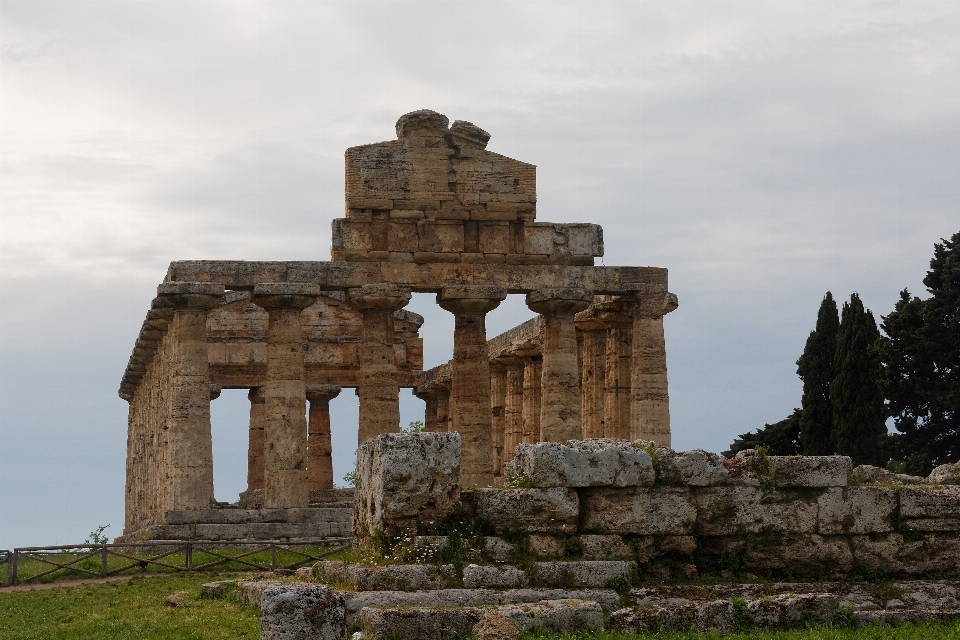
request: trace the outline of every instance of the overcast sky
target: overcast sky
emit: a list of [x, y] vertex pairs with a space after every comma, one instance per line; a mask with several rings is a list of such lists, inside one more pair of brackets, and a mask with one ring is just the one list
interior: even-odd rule
[[[170, 261], [181, 259], [329, 260], [331, 220], [343, 213], [343, 149], [392, 138], [397, 117], [423, 107], [478, 124], [492, 134], [488, 149], [538, 165], [538, 220], [599, 222], [605, 230], [605, 264], [666, 266], [681, 306], [665, 320], [674, 447], [722, 451], [737, 434], [786, 417], [801, 401], [795, 363], [827, 289], [843, 300], [856, 290], [878, 318], [889, 312], [904, 286], [919, 294], [935, 242], [960, 230], [960, 6], [955, 0], [859, 2], [766, 0], [381, 2], [0, 1], [0, 547], [79, 543], [99, 524], [121, 534], [127, 406], [116, 391], [141, 322]], [[247, 404], [244, 391], [226, 391], [213, 405], [216, 499], [234, 501], [245, 486]], [[453, 317], [419, 294], [408, 308], [425, 316], [426, 367], [450, 358]], [[333, 402], [335, 477], [349, 471], [356, 442], [356, 400], [349, 390]], [[519, 297], [513, 296], [487, 320], [491, 336], [531, 316]], [[404, 391], [403, 421], [421, 418], [424, 405]]]

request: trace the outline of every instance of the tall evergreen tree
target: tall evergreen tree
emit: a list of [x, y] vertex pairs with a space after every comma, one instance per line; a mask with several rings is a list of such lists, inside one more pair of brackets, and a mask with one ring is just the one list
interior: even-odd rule
[[803, 353], [797, 362], [797, 372], [803, 381], [802, 412], [800, 412], [800, 443], [804, 455], [829, 455], [834, 453], [834, 444], [831, 435], [833, 427], [833, 416], [829, 393], [831, 383], [835, 375], [834, 362], [839, 326], [838, 309], [832, 295], [828, 290], [820, 306], [815, 330], [811, 332], [806, 342]]
[[896, 427], [902, 435], [897, 438], [897, 456], [907, 461], [908, 472], [925, 475], [936, 465], [960, 460], [960, 231], [947, 240], [936, 243], [929, 270], [923, 281], [931, 295], [926, 301], [912, 296], [905, 288], [893, 312], [883, 318], [882, 326], [887, 337], [881, 340], [880, 355], [884, 365], [883, 386]]
[[830, 397], [833, 413], [833, 440], [838, 454], [851, 456], [855, 465], [868, 464], [884, 466], [888, 460], [884, 405], [879, 383], [881, 371], [877, 351], [880, 335], [871, 311], [865, 309], [857, 294], [853, 292], [849, 303], [844, 303], [837, 338], [837, 346], [834, 359], [835, 376], [830, 386]]

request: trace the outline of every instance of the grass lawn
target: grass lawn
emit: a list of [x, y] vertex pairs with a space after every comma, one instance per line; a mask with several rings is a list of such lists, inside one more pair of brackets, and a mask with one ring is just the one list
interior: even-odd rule
[[[240, 604], [231, 595], [222, 600], [200, 599], [200, 585], [219, 578], [209, 573], [136, 578], [127, 581], [17, 592], [0, 592], [0, 636], [5, 640], [102, 639], [174, 639], [181, 640], [259, 638], [259, 611], [252, 607]], [[166, 597], [183, 590], [182, 608], [172, 608], [163, 604]]]
[[[0, 591], [0, 637], [5, 640], [114, 639], [175, 639], [179, 640], [259, 638], [259, 613], [255, 608], [237, 603], [232, 593], [222, 600], [200, 599], [201, 583], [232, 576], [201, 573], [150, 577], [135, 577], [128, 581], [16, 592]], [[751, 632], [728, 637], [735, 639], [780, 640], [878, 640], [891, 638], [909, 640], [960, 640], [960, 623], [941, 625], [910, 625], [898, 628], [870, 627], [858, 629], [834, 629], [823, 627], [788, 632], [772, 633]], [[559, 640], [630, 640], [639, 637], [613, 633], [540, 636], [524, 634], [522, 640], [542, 639]], [[688, 640], [707, 637], [699, 634], [662, 633], [639, 636], [661, 640]], [[174, 608], [163, 605], [166, 597], [182, 591], [182, 607]]]

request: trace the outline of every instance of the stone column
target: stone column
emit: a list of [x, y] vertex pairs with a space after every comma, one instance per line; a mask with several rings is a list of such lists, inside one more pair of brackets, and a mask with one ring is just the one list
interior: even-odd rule
[[494, 458], [493, 465], [493, 472], [496, 484], [502, 486], [502, 469], [504, 462], [505, 425], [506, 383], [506, 368], [500, 364], [492, 364], [490, 374], [490, 400], [492, 419], [492, 434]]
[[307, 448], [307, 477], [308, 491], [319, 491], [333, 488], [332, 447], [329, 402], [341, 393], [341, 387], [334, 385], [307, 385], [305, 395], [309, 402]]
[[663, 316], [677, 308], [679, 302], [674, 294], [663, 291], [637, 292], [637, 301], [634, 308], [632, 357], [633, 365], [631, 386], [632, 390], [631, 417], [631, 439], [650, 440], [668, 448], [671, 443], [668, 388], [663, 320]]
[[631, 439], [631, 412], [632, 396], [631, 392], [633, 371], [632, 364], [632, 325], [621, 322], [611, 322], [606, 333], [605, 408], [605, 435], [610, 438]]
[[437, 431], [446, 432], [450, 430], [450, 390], [444, 387], [438, 388], [437, 413]]
[[524, 391], [523, 387], [524, 379], [524, 366], [520, 360], [506, 364], [505, 415], [503, 464], [506, 465], [515, 455], [516, 446], [522, 442], [523, 426]]
[[584, 438], [603, 438], [605, 433], [605, 418], [604, 407], [606, 359], [606, 331], [600, 323], [596, 322], [583, 323], [577, 322], [577, 327], [581, 336], [581, 384], [582, 430]]
[[576, 313], [585, 310], [593, 300], [593, 294], [589, 289], [555, 288], [529, 292], [526, 297], [527, 306], [544, 317], [543, 366], [541, 389], [541, 429], [540, 440], [545, 441], [564, 441], [582, 438], [581, 409], [581, 399], [574, 317]]
[[264, 411], [265, 403], [263, 387], [253, 387], [248, 392], [248, 399], [250, 403], [249, 435], [248, 444], [248, 458], [247, 491], [264, 488]]
[[170, 341], [169, 411], [160, 444], [162, 460], [166, 461], [165, 478], [161, 479], [160, 490], [163, 496], [162, 510], [191, 510], [212, 508], [214, 501], [212, 441], [210, 417], [210, 389], [206, 324], [208, 310], [218, 305], [224, 294], [223, 284], [206, 283], [168, 282], [158, 286], [158, 296], [173, 312], [165, 339]]
[[442, 289], [437, 295], [437, 304], [455, 315], [455, 326], [453, 356], [451, 363], [451, 390], [450, 399], [451, 431], [458, 432], [462, 438], [461, 487], [485, 487], [493, 485], [493, 446], [491, 430], [492, 418], [490, 399], [490, 372], [485, 324], [485, 314], [497, 307], [506, 296], [505, 288], [489, 286], [453, 286]]
[[350, 289], [347, 297], [351, 304], [361, 311], [363, 323], [359, 357], [358, 394], [360, 402], [358, 439], [360, 443], [381, 434], [399, 432], [400, 426], [398, 372], [396, 363], [394, 318], [393, 313], [407, 305], [412, 297], [409, 290], [387, 284], [372, 284]]
[[521, 443], [532, 444], [540, 441], [541, 433], [542, 367], [542, 359], [539, 355], [525, 359], [523, 367], [522, 382], [522, 418]]
[[438, 420], [439, 394], [436, 388], [433, 387], [416, 392], [417, 397], [424, 401], [425, 405], [424, 426], [424, 431], [430, 432], [434, 432], [438, 431]]
[[264, 384], [264, 486], [263, 509], [307, 507], [309, 500], [306, 472], [307, 436], [303, 341], [300, 315], [303, 310], [313, 304], [321, 291], [317, 285], [297, 283], [268, 283], [255, 285], [252, 302], [268, 311], [266, 374]]

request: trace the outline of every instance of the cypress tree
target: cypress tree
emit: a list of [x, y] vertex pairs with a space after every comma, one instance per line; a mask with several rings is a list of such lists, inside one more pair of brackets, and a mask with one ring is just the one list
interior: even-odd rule
[[923, 281], [931, 295], [924, 301], [904, 290], [892, 313], [883, 318], [882, 327], [888, 337], [882, 339], [880, 352], [884, 367], [883, 386], [897, 430], [902, 434], [897, 439], [897, 456], [907, 463], [907, 472], [924, 476], [936, 465], [957, 461], [960, 457], [960, 231], [949, 239], [935, 244], [929, 270]]
[[834, 453], [834, 444], [831, 437], [833, 426], [833, 412], [829, 396], [830, 385], [835, 375], [834, 363], [839, 325], [838, 310], [832, 294], [828, 290], [819, 308], [815, 330], [811, 332], [806, 342], [803, 353], [797, 361], [797, 372], [803, 381], [802, 411], [799, 418], [800, 432], [800, 443], [804, 455], [829, 455]]
[[830, 386], [830, 399], [833, 411], [833, 442], [838, 454], [851, 456], [854, 465], [869, 464], [883, 467], [887, 463], [885, 413], [879, 382], [881, 372], [877, 351], [880, 335], [871, 312], [865, 308], [855, 292], [849, 302], [844, 304], [837, 337], [837, 345], [834, 360], [835, 376]]

